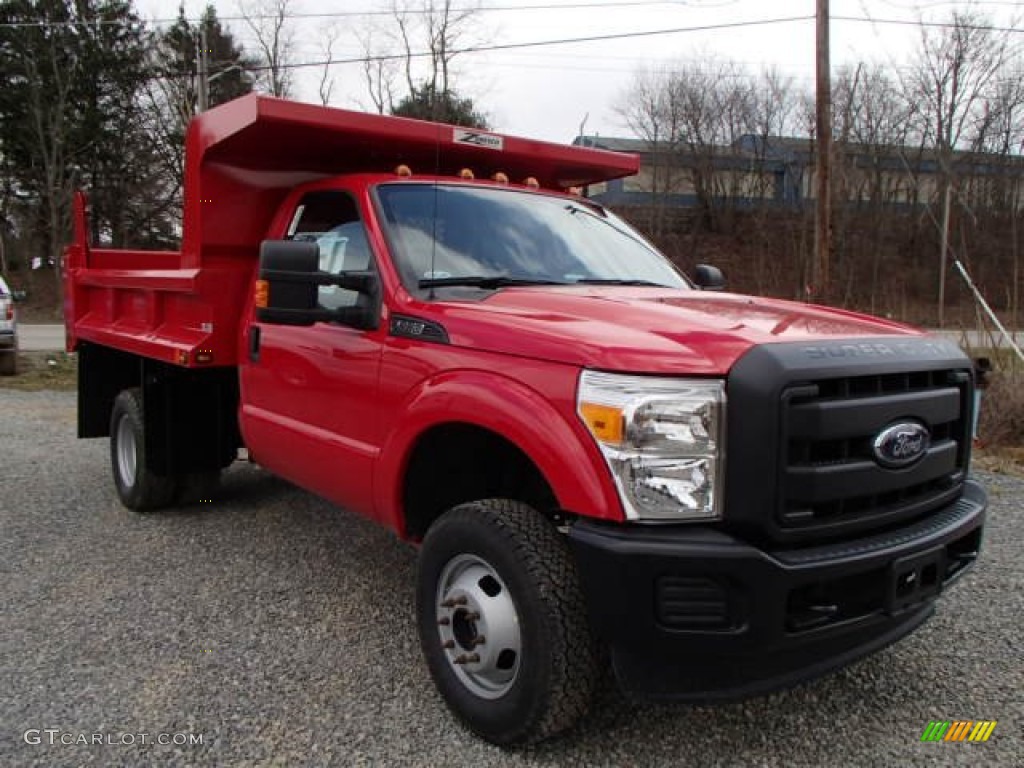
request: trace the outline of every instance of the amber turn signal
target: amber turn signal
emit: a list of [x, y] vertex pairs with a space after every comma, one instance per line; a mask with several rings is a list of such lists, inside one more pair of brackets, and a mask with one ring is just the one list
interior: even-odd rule
[[255, 295], [254, 300], [256, 308], [266, 308], [269, 304], [269, 285], [268, 281], [260, 279], [255, 282]]
[[624, 435], [624, 422], [622, 410], [616, 407], [592, 403], [584, 402], [579, 405], [579, 413], [593, 435], [602, 442], [615, 445], [622, 442]]

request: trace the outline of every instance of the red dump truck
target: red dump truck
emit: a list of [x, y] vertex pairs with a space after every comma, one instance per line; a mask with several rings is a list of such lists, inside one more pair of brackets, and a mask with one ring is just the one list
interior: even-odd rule
[[447, 704], [474, 732], [499, 745], [538, 740], [581, 718], [608, 660], [623, 690], [647, 696], [701, 700], [757, 694], [811, 678], [883, 647], [917, 628], [932, 614], [937, 596], [966, 571], [979, 553], [986, 503], [984, 491], [969, 477], [973, 367], [956, 346], [896, 323], [821, 307], [724, 293], [720, 271], [703, 265], [690, 280], [626, 223], [576, 189], [637, 172], [635, 156], [545, 143], [474, 130], [248, 96], [202, 114], [188, 128], [183, 247], [174, 253], [115, 250], [90, 245], [84, 198], [76, 204], [76, 238], [65, 254], [67, 348], [79, 354], [78, 436], [108, 437], [115, 489], [126, 507], [149, 512], [212, 491], [221, 472], [245, 450], [264, 469], [383, 525], [419, 547], [416, 620], [426, 663]]

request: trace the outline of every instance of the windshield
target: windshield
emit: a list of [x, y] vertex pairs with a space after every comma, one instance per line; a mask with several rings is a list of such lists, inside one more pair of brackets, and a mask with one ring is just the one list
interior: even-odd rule
[[597, 283], [647, 284], [680, 288], [690, 287], [675, 267], [619, 218], [583, 199], [576, 200], [499, 188], [403, 183], [378, 186], [378, 197], [399, 271], [407, 288], [418, 294], [441, 287], [464, 286], [491, 290], [509, 285]]

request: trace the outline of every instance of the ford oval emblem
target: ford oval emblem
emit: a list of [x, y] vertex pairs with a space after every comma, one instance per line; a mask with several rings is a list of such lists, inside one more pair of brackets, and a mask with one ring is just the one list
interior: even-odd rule
[[914, 421], [906, 421], [891, 425], [882, 430], [874, 439], [872, 445], [873, 454], [878, 464], [888, 468], [899, 468], [909, 466], [923, 457], [930, 446], [930, 433], [924, 424]]

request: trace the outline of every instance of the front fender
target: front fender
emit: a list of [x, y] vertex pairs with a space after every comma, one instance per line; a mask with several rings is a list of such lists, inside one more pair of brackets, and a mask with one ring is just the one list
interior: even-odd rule
[[394, 418], [398, 426], [385, 442], [375, 480], [376, 506], [382, 519], [402, 536], [406, 536], [402, 495], [405, 472], [418, 438], [433, 427], [454, 423], [466, 423], [492, 431], [514, 444], [535, 464], [550, 486], [561, 509], [597, 519], [624, 520], [624, 513], [609, 472], [592, 438], [572, 412], [564, 413], [536, 389], [501, 374], [478, 370], [448, 371], [420, 382], [404, 400]]

